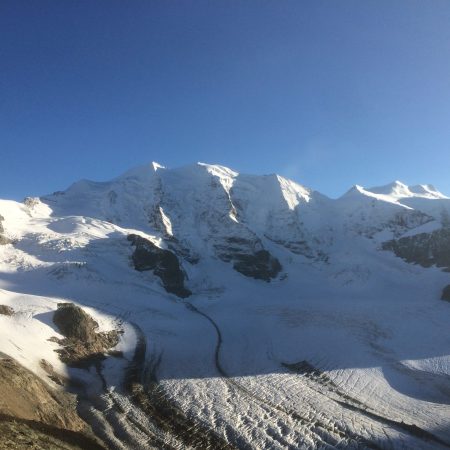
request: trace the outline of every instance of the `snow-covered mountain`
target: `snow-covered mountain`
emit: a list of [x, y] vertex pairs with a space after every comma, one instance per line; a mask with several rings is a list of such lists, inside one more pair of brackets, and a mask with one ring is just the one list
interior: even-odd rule
[[[0, 315], [0, 353], [11, 357], [55, 388], [55, 376], [69, 379], [79, 401], [78, 412], [108, 448], [236, 448], [243, 449], [354, 448], [445, 448], [450, 446], [450, 303], [450, 274], [450, 199], [430, 185], [407, 186], [398, 181], [375, 189], [355, 186], [336, 200], [277, 175], [245, 175], [222, 166], [201, 163], [172, 170], [154, 163], [129, 171], [108, 182], [79, 181], [62, 192], [18, 202], [0, 200], [0, 305], [14, 309], [14, 315]], [[64, 334], [54, 319], [60, 303], [78, 304], [94, 321], [98, 335], [89, 335], [87, 349], [74, 362], [73, 352], [83, 345]]]

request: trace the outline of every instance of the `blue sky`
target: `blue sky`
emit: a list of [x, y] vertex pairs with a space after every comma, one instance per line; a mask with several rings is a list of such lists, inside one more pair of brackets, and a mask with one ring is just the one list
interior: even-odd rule
[[432, 183], [450, 195], [450, 2], [446, 0], [270, 1], [164, 1], [138, 0], [40, 1], [3, 0], [0, 4], [0, 198], [21, 198], [62, 189], [80, 177], [106, 181], [131, 167], [155, 160], [169, 168], [199, 161], [226, 165], [244, 173], [279, 173], [331, 196], [339, 196], [353, 184], [376, 185], [399, 179], [409, 184]]

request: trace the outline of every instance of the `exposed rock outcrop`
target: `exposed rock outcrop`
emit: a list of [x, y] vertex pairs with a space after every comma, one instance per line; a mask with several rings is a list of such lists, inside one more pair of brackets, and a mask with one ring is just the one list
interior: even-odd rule
[[104, 359], [106, 354], [109, 350], [117, 345], [119, 341], [120, 331], [116, 330], [105, 332], [98, 332], [98, 323], [79, 307], [71, 303], [60, 303], [54, 315], [53, 320], [65, 339], [53, 339], [63, 347], [57, 350], [61, 360], [70, 366], [77, 367], [86, 367]]
[[261, 250], [251, 254], [236, 255], [234, 265], [233, 264], [234, 269], [246, 276], [266, 281], [270, 281], [271, 279], [276, 277], [282, 268], [278, 260], [274, 257], [266, 250]]
[[154, 274], [160, 278], [166, 291], [174, 294], [184, 299], [192, 294], [184, 285], [185, 275], [180, 266], [179, 260], [175, 254], [168, 250], [162, 249], [158, 247], [149, 240], [134, 234], [130, 234], [127, 239], [136, 247], [132, 256], [135, 269], [139, 271], [146, 271], [151, 270]]
[[382, 245], [382, 249], [392, 251], [398, 256], [410, 263], [419, 264], [424, 267], [429, 267], [433, 265], [450, 270], [450, 229], [443, 228], [429, 233], [423, 233], [386, 242]]
[[442, 300], [449, 301], [450, 303], [450, 285], [447, 285], [443, 290], [441, 298]]
[[1, 214], [0, 217], [0, 245], [5, 245], [10, 243], [11, 241], [4, 235], [4, 231], [5, 231], [3, 226], [2, 223], [4, 220], [4, 218]]
[[233, 268], [245, 276], [266, 281], [270, 281], [271, 279], [276, 277], [282, 268], [277, 258], [273, 257], [268, 251], [264, 249], [261, 242], [257, 239], [253, 240], [237, 237], [228, 237], [215, 246], [215, 250], [218, 257], [223, 261], [233, 263]]
[[37, 197], [26, 197], [23, 202], [28, 208], [32, 209], [38, 205], [40, 204], [40, 199]]
[[433, 220], [432, 217], [419, 211], [410, 210], [406, 210], [398, 212], [389, 217], [379, 218], [379, 212], [376, 207], [376, 202], [372, 202], [372, 210], [366, 210], [356, 211], [349, 216], [350, 219], [347, 224], [348, 228], [358, 234], [371, 238], [378, 233], [384, 231], [388, 231], [392, 232], [394, 237], [398, 237], [410, 230], [423, 225]]
[[77, 415], [75, 396], [61, 391], [52, 389], [35, 375], [10, 358], [0, 359], [0, 449], [15, 449], [32, 448], [36, 450], [61, 449], [100, 449], [104, 448], [94, 437], [88, 425]]
[[0, 315], [12, 316], [14, 314], [14, 310], [10, 306], [4, 305], [0, 305]]
[[55, 383], [61, 386], [65, 386], [69, 384], [69, 379], [54, 370], [53, 366], [49, 362], [44, 359], [41, 359], [39, 363], [40, 367], [45, 371], [49, 379], [53, 381]]

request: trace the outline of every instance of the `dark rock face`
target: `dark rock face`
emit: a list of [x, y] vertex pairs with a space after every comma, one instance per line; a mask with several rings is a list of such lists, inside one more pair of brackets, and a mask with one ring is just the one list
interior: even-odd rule
[[217, 255], [222, 261], [233, 263], [233, 268], [245, 276], [266, 281], [269, 281], [277, 276], [282, 267], [277, 258], [273, 257], [268, 251], [264, 249], [260, 240], [255, 238], [254, 240], [238, 237], [228, 237], [215, 244], [214, 248]]
[[270, 281], [271, 279], [276, 277], [282, 268], [278, 260], [274, 257], [266, 250], [261, 250], [251, 254], [235, 255], [234, 269], [246, 276], [266, 281]]
[[60, 390], [53, 389], [34, 374], [22, 366], [16, 361], [10, 358], [0, 358], [0, 449], [22, 449], [45, 450], [54, 449], [77, 450], [86, 449], [101, 450], [106, 448], [95, 438], [90, 427], [77, 415], [77, 402], [75, 396]]
[[10, 243], [11, 241], [3, 235], [4, 231], [4, 228], [2, 224], [4, 218], [1, 214], [0, 217], [0, 245], [5, 245]]
[[383, 250], [388, 250], [392, 251], [398, 256], [410, 263], [420, 264], [424, 267], [429, 267], [433, 265], [446, 268], [450, 270], [450, 229], [445, 228], [429, 233], [423, 233], [416, 235], [386, 242], [382, 246]]
[[61, 339], [53, 339], [63, 347], [57, 350], [62, 361], [73, 367], [85, 368], [97, 363], [104, 359], [107, 351], [118, 344], [119, 340], [120, 331], [116, 330], [105, 332], [97, 332], [98, 327], [98, 323], [93, 319], [79, 307], [71, 303], [60, 303], [54, 315], [53, 320], [65, 338]]
[[14, 310], [10, 306], [4, 305], [0, 305], [0, 315], [12, 316], [14, 314]]
[[268, 251], [263, 248], [262, 243], [258, 240], [253, 240], [237, 237], [228, 237], [214, 247], [217, 255], [223, 261], [233, 263], [233, 268], [245, 276], [266, 281], [269, 281], [277, 276], [282, 267], [277, 258], [273, 257]]
[[450, 303], [450, 285], [447, 285], [443, 290], [441, 298], [443, 300], [449, 301]]
[[376, 234], [382, 231], [387, 230], [391, 231], [395, 237], [400, 236], [410, 230], [434, 220], [432, 217], [417, 210], [405, 210], [395, 213], [393, 212], [391, 217], [381, 220], [378, 214], [378, 208], [376, 208], [377, 200], [373, 199], [370, 204], [371, 208], [359, 208], [350, 213], [348, 217], [349, 221], [347, 225], [350, 230], [359, 235], [371, 238]]
[[180, 264], [176, 255], [170, 251], [159, 248], [150, 241], [138, 235], [130, 234], [127, 239], [136, 247], [132, 257], [135, 269], [139, 271], [145, 271], [152, 270], [154, 274], [160, 278], [166, 291], [174, 294], [181, 298], [185, 298], [191, 295], [190, 291], [184, 287], [185, 275], [181, 269]]
[[88, 343], [95, 340], [96, 329], [98, 328], [98, 323], [93, 319], [79, 307], [71, 303], [59, 303], [53, 318], [54, 323], [57, 325], [62, 335], [69, 339], [81, 340]]

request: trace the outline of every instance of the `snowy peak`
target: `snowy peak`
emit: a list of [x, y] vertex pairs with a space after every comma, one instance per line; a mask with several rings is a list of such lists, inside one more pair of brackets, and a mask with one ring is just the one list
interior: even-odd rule
[[397, 202], [402, 199], [411, 198], [443, 199], [447, 199], [447, 197], [436, 189], [432, 184], [422, 184], [413, 186], [409, 186], [400, 181], [397, 180], [385, 185], [367, 188], [357, 185], [353, 186], [343, 197], [356, 194], [361, 194], [381, 200], [393, 202]]
[[408, 207], [399, 203], [399, 199], [404, 198], [404, 194], [409, 192], [407, 186], [400, 182], [397, 181], [384, 186], [367, 189], [359, 185], [355, 185], [341, 197], [338, 200], [338, 202], [352, 202], [371, 201], [376, 200], [388, 203], [391, 203], [408, 208]]
[[448, 199], [450, 198], [446, 196], [436, 189], [433, 185], [429, 184], [419, 184], [421, 185], [410, 186], [409, 188], [410, 192], [414, 194], [414, 196], [419, 197], [434, 199]]
[[408, 186], [400, 181], [397, 180], [395, 181], [383, 186], [373, 187], [365, 190], [374, 194], [378, 194], [388, 196], [394, 199], [397, 199], [411, 196], [412, 194], [409, 189]]
[[342, 199], [343, 199], [351, 197], [358, 196], [361, 194], [367, 194], [367, 192], [362, 185], [355, 184], [346, 192], [339, 198]]
[[112, 181], [117, 181], [131, 179], [135, 179], [141, 181], [147, 181], [153, 178], [156, 172], [166, 169], [164, 166], [156, 162], [151, 162], [151, 163], [135, 167], [127, 171]]
[[343, 219], [343, 223], [346, 228], [366, 236], [373, 237], [378, 233], [383, 240], [387, 237], [387, 231], [397, 237], [409, 231], [428, 223], [433, 222], [439, 227], [450, 213], [450, 199], [438, 191], [430, 183], [411, 187], [397, 180], [386, 185], [368, 188], [363, 187], [359, 185], [355, 185], [341, 197], [334, 202], [337, 207], [337, 214]]
[[151, 164], [155, 172], [160, 169], [165, 169], [165, 166], [163, 166], [156, 162], [152, 162]]
[[431, 184], [421, 184], [412, 186], [408, 186], [400, 181], [395, 181], [384, 186], [370, 188], [366, 190], [375, 194], [385, 195], [397, 200], [400, 199], [416, 197], [418, 198], [439, 199], [449, 198], [440, 192]]
[[238, 172], [224, 166], [219, 165], [215, 164], [214, 165], [201, 162], [198, 162], [197, 165], [201, 168], [203, 168], [209, 173], [220, 178], [234, 178], [239, 175]]

